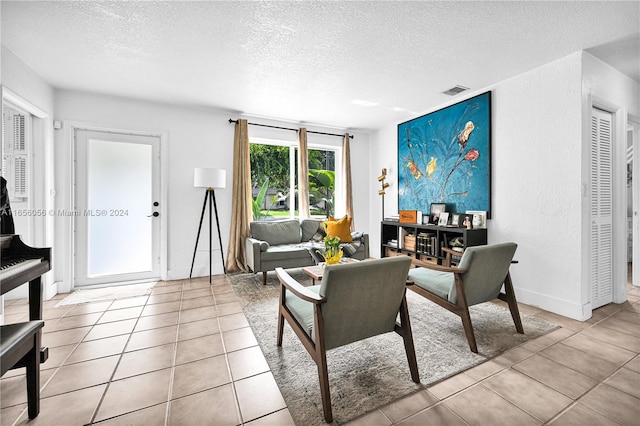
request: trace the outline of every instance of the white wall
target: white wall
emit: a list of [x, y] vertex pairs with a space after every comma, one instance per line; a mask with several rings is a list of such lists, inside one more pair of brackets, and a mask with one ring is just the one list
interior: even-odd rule
[[582, 143], [581, 86], [581, 54], [579, 52], [500, 83], [495, 88], [493, 116], [493, 203], [494, 213], [489, 230], [489, 242], [512, 240], [520, 244], [516, 256], [520, 262], [511, 269], [519, 301], [573, 318], [582, 319], [583, 308], [581, 262], [581, 185]]
[[[587, 53], [578, 52], [480, 91], [492, 90], [493, 118], [492, 165], [492, 218], [489, 222], [489, 242], [514, 241], [520, 245], [516, 256], [520, 262], [512, 271], [519, 301], [574, 318], [584, 319], [589, 296], [583, 271], [581, 229], [582, 187], [583, 177], [582, 162], [586, 103], [593, 98], [604, 100], [636, 116], [640, 116], [638, 85]], [[65, 130], [56, 131], [53, 145], [52, 119], [77, 121], [120, 129], [167, 132], [168, 180], [168, 278], [188, 277], [203, 194], [193, 187], [192, 174], [195, 167], [226, 168], [231, 178], [233, 126], [226, 121], [230, 118], [247, 118], [251, 121], [297, 128], [300, 124], [246, 117], [226, 111], [164, 104], [63, 90], [56, 92], [13, 54], [2, 47], [2, 84], [47, 113], [42, 126], [42, 148], [46, 156], [55, 158], [55, 177], [51, 169], [45, 170], [39, 202], [48, 208], [55, 205], [49, 190], [56, 190], [55, 209], [71, 209], [71, 143]], [[379, 256], [379, 222], [382, 216], [377, 177], [384, 166], [388, 169], [390, 186], [385, 197], [385, 215], [397, 213], [397, 127], [393, 124], [371, 134], [353, 131], [352, 156], [355, 219], [357, 229], [371, 233], [372, 256]], [[65, 266], [70, 255], [70, 223], [68, 218], [55, 217], [55, 238], [52, 225], [46, 229], [47, 245], [54, 247], [54, 281], [61, 281], [60, 291], [67, 291], [71, 270]], [[230, 224], [231, 191], [222, 189], [217, 195], [224, 249], [226, 254]], [[250, 136], [269, 138], [296, 138], [296, 133], [250, 126]], [[340, 138], [309, 134], [310, 142], [339, 145]], [[207, 269], [206, 250], [198, 254], [196, 272], [205, 273]], [[309, 130], [342, 133], [346, 130], [305, 125]], [[214, 253], [214, 273], [222, 273], [219, 257]]]
[[[582, 83], [583, 131], [585, 148], [589, 146], [591, 111], [593, 105], [605, 109], [613, 114], [613, 167], [614, 173], [613, 186], [614, 194], [613, 217], [614, 251], [613, 268], [613, 302], [621, 303], [627, 300], [626, 284], [627, 280], [627, 201], [626, 168], [627, 127], [629, 117], [640, 118], [640, 84], [587, 52], [583, 52]], [[588, 188], [588, 164], [583, 166], [583, 184]], [[640, 221], [636, 220], [635, 228], [636, 242], [640, 231]], [[585, 298], [589, 295], [588, 283], [583, 282]], [[583, 271], [586, 271], [587, 259], [583, 252]], [[588, 232], [589, 223], [583, 222], [583, 232]], [[635, 199], [636, 210], [640, 209], [640, 203]], [[640, 151], [640, 146], [635, 146], [635, 152]], [[634, 259], [636, 266], [640, 259]], [[584, 206], [583, 211], [587, 211], [588, 206]], [[589, 202], [587, 197], [584, 202]]]
[[[12, 98], [17, 96], [18, 106], [31, 112], [37, 110], [41, 118], [35, 117], [33, 123], [33, 150], [35, 154], [32, 160], [33, 181], [32, 179], [33, 196], [29, 204], [22, 206], [15, 206], [33, 210], [48, 211], [54, 206], [54, 196], [52, 192], [54, 187], [53, 174], [53, 131], [54, 93], [53, 88], [24, 63], [10, 50], [2, 45], [1, 50], [2, 58], [1, 71], [3, 91], [9, 90]], [[22, 228], [25, 223], [24, 219], [16, 221], [16, 233], [24, 235], [23, 242], [36, 247], [52, 247], [54, 238], [53, 216], [41, 216], [30, 221], [31, 233]], [[45, 285], [44, 294], [47, 299], [56, 294], [55, 276], [53, 271], [44, 276], [43, 280]], [[7, 294], [8, 299], [28, 297], [28, 286], [24, 285]], [[54, 249], [52, 255], [55, 259], [58, 254]]]
[[[167, 150], [162, 154], [168, 156], [168, 169], [161, 172], [168, 176], [168, 230], [168, 279], [188, 278], [204, 194], [201, 189], [193, 187], [193, 169], [198, 167], [226, 168], [228, 175], [227, 189], [216, 191], [221, 233], [226, 258], [231, 220], [231, 192], [234, 126], [228, 123], [229, 118], [248, 118], [252, 122], [289, 127], [299, 127], [291, 123], [254, 119], [229, 112], [211, 109], [172, 105], [80, 92], [62, 90], [56, 92], [56, 119], [60, 120], [90, 123], [104, 127], [129, 130], [167, 132], [168, 136]], [[356, 170], [353, 177], [355, 216], [358, 229], [368, 230], [367, 204], [368, 172], [368, 133], [354, 132], [355, 137], [351, 144], [353, 165]], [[56, 208], [71, 208], [71, 143], [68, 129], [56, 132], [56, 176], [58, 196]], [[276, 138], [297, 140], [296, 133], [253, 126], [249, 126], [250, 137]], [[194, 276], [208, 274], [208, 247], [204, 228], [194, 270]], [[71, 222], [69, 218], [59, 217], [57, 227], [61, 231], [55, 245], [59, 251], [69, 253], [70, 248], [69, 239]], [[310, 134], [309, 143], [340, 144], [341, 138]], [[219, 251], [212, 255], [214, 273], [223, 273]], [[304, 126], [311, 130], [338, 133], [345, 131], [311, 126]], [[69, 281], [70, 267], [66, 266], [65, 283]], [[217, 238], [214, 231], [214, 249], [217, 249]]]
[[[492, 90], [492, 218], [488, 222], [488, 243], [511, 241], [518, 243], [516, 257], [520, 262], [512, 268], [512, 276], [519, 301], [570, 317], [580, 318], [582, 314], [580, 209], [581, 205], [581, 56], [579, 52], [477, 92]], [[372, 135], [372, 176], [379, 172], [378, 168], [390, 165], [392, 186], [385, 201], [387, 214], [397, 213], [397, 188], [395, 184], [397, 145], [396, 126], [389, 126]], [[452, 104], [475, 94], [470, 93], [452, 99]], [[379, 236], [374, 243], [379, 248]], [[447, 106], [443, 105], [425, 113]], [[370, 218], [379, 217], [378, 213]]]
[[627, 110], [629, 114], [640, 117], [640, 84], [589, 53], [585, 51], [583, 54], [583, 92], [584, 96], [591, 95], [619, 105]]
[[[369, 191], [369, 220], [371, 224], [370, 242], [371, 248], [370, 253], [372, 257], [380, 257], [380, 235], [381, 231], [380, 222], [384, 217], [397, 214], [398, 208], [397, 175], [398, 171], [397, 166], [398, 162], [397, 157], [397, 125], [384, 127], [380, 129], [371, 136], [370, 164], [370, 174], [369, 179], [371, 187]], [[386, 181], [389, 185], [384, 196], [384, 213], [382, 210], [382, 196], [378, 195], [381, 185], [377, 180], [380, 175], [383, 168], [387, 168], [387, 176]]]
[[[169, 185], [166, 204], [168, 226], [166, 230], [168, 250], [167, 260], [168, 278], [188, 278], [202, 204], [203, 192], [193, 186], [193, 170], [197, 167], [206, 167], [230, 169], [232, 155], [233, 127], [226, 123], [227, 114], [195, 108], [184, 108], [163, 104], [71, 91], [56, 91], [56, 119], [65, 122], [65, 129], [56, 132], [57, 209], [72, 209], [71, 174], [72, 149], [70, 122], [80, 122], [101, 127], [133, 131], [168, 132], [168, 143], [161, 155], [168, 159], [168, 170], [161, 170]], [[216, 193], [225, 253], [230, 223], [231, 192], [227, 190], [220, 190]], [[71, 235], [72, 217], [57, 217], [57, 228], [60, 232], [55, 244], [59, 251], [71, 254]], [[196, 277], [208, 269], [208, 245], [205, 237], [196, 258], [197, 268], [193, 270]], [[212, 254], [214, 272], [223, 271], [220, 256], [218, 251]], [[71, 265], [66, 263], [64, 282], [68, 292], [70, 283]], [[217, 239], [214, 231], [214, 249], [219, 250]]]

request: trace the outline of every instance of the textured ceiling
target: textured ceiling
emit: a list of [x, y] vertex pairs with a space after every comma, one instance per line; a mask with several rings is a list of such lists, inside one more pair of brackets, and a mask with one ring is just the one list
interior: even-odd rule
[[[1, 42], [54, 87], [90, 91], [180, 104], [208, 106], [256, 116], [353, 129], [375, 129], [410, 117], [453, 99], [441, 93], [457, 84], [477, 90], [585, 48], [640, 81], [640, 2], [397, 2], [312, 1], [306, 2], [183, 2], [1, 1]], [[369, 106], [353, 103], [354, 99], [375, 104]]]

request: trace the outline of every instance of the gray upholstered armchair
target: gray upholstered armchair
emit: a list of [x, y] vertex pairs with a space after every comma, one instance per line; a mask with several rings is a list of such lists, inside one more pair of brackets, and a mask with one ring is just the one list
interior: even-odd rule
[[[415, 292], [436, 303], [461, 317], [463, 325], [471, 351], [478, 352], [468, 307], [474, 305], [499, 298], [507, 302], [518, 334], [524, 334], [519, 312], [509, 271], [517, 246], [514, 242], [491, 245], [468, 247], [462, 255], [457, 267], [436, 264], [414, 260], [414, 265], [419, 267], [409, 271], [409, 280], [413, 281], [415, 285], [410, 288]], [[500, 292], [504, 284], [505, 293]]]
[[[332, 423], [332, 414], [326, 358], [327, 350], [385, 333], [394, 331], [403, 337], [405, 348], [413, 382], [419, 383], [419, 376], [405, 294], [406, 279], [411, 263], [410, 257], [393, 257], [374, 260], [326, 266], [321, 284], [316, 286], [304, 287], [296, 281], [281, 268], [276, 268], [276, 274], [280, 281], [280, 297], [278, 323], [277, 346], [281, 346], [285, 319], [288, 322], [317, 365], [325, 420]], [[396, 322], [399, 313], [400, 323]]]

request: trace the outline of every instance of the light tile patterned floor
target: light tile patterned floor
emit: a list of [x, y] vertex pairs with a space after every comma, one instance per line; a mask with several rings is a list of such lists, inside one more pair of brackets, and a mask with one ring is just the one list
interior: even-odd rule
[[[43, 344], [49, 347], [50, 355], [41, 372], [42, 394], [40, 415], [33, 421], [27, 422], [24, 370], [11, 370], [0, 381], [0, 425], [240, 425], [292, 425], [293, 421], [232, 289], [225, 276], [216, 276], [212, 285], [202, 279], [158, 283], [151, 295], [114, 301], [54, 307], [66, 294], [45, 302]], [[637, 425], [640, 414], [640, 289], [629, 287], [628, 303], [608, 305], [595, 311], [593, 318], [583, 323], [521, 304], [521, 312], [540, 317], [560, 325], [560, 329], [514, 349], [490, 361], [352, 421], [350, 425], [573, 425]], [[27, 320], [27, 300], [6, 301], [5, 323]]]

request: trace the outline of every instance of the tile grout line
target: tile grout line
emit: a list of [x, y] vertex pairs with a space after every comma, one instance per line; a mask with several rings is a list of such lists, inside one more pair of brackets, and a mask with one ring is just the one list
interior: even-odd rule
[[[559, 392], [559, 391], [520, 371], [513, 369], [513, 366], [550, 347], [558, 344], [582, 332], [583, 331], [593, 327], [603, 321], [610, 318], [626, 308], [623, 308], [611, 313], [580, 331], [571, 330], [561, 326], [557, 329], [566, 329], [573, 332], [572, 334], [544, 348], [532, 353], [523, 359], [509, 366], [491, 374], [447, 396], [436, 403], [424, 409], [426, 410], [438, 405], [443, 404], [457, 415], [457, 413], [449, 408], [445, 403], [445, 401], [473, 387], [486, 381], [490, 378], [507, 370], [513, 370], [528, 377], [546, 387]], [[573, 402], [563, 409], [547, 421], [542, 421], [521, 407], [512, 402], [488, 387], [483, 385], [487, 389], [517, 408], [522, 411], [542, 422], [542, 424], [547, 424], [553, 421], [574, 406], [584, 397], [611, 377], [624, 368], [625, 364], [626, 365], [636, 357], [633, 357], [620, 366], [606, 377], [599, 381], [592, 387], [587, 390], [575, 399], [574, 399], [567, 395]], [[403, 421], [410, 417], [411, 417], [425, 410], [421, 410], [418, 413], [414, 413], [400, 420]], [[581, 374], [584, 374], [567, 366], [563, 366]], [[611, 419], [603, 413], [597, 412], [600, 414], [613, 421], [613, 419]], [[527, 342], [517, 346], [520, 347], [529, 342]], [[619, 345], [613, 345], [621, 349], [625, 349], [618, 346]], [[540, 338], [545, 336], [540, 336]], [[564, 395], [561, 391], [560, 393]], [[625, 391], [624, 393], [628, 395]], [[384, 414], [380, 409], [377, 410], [381, 411]]]
[[[45, 389], [48, 384], [52, 381], [62, 368], [65, 364], [65, 363], [73, 354], [84, 341], [84, 340], [94, 328], [98, 323], [99, 321], [113, 304], [113, 300], [101, 314], [98, 318], [90, 327], [86, 334], [84, 334], [80, 340], [76, 343], [74, 347], [64, 359], [63, 359], [58, 367], [55, 367], [55, 372], [51, 376], [41, 388], [41, 392]], [[97, 411], [97, 407], [92, 414], [88, 423], [90, 424], [93, 417]], [[70, 308], [65, 314], [69, 313], [73, 308]], [[17, 418], [16, 422], [20, 419], [23, 413]], [[68, 393], [77, 390], [75, 389], [64, 393]], [[58, 319], [58, 321], [65, 317], [64, 315]], [[80, 327], [72, 327], [75, 328], [82, 328]], [[58, 330], [61, 331], [66, 331], [64, 330]], [[83, 313], [82, 315], [87, 315]], [[54, 397], [55, 395], [50, 396]]]
[[[182, 309], [183, 295], [184, 289], [182, 283], [181, 290], [180, 307], [178, 311], [178, 322], [176, 325], [176, 335], [175, 340], [173, 343], [173, 360], [171, 369], [167, 400], [167, 409], [165, 413], [165, 424], [168, 422], [169, 410], [172, 386], [174, 378], [175, 366], [175, 362], [177, 355], [177, 347], [180, 323], [179, 322]], [[128, 334], [128, 339], [122, 351], [118, 362], [110, 379], [96, 410], [95, 411], [92, 420], [89, 424], [99, 424], [102, 421], [95, 423], [95, 417], [97, 414], [98, 409], [102, 403], [111, 384], [114, 380], [113, 379], [123, 355], [127, 352], [126, 349], [129, 342], [134, 333], [139, 320], [144, 317], [142, 315], [145, 307], [153, 305], [148, 303], [150, 298], [153, 294], [149, 294], [140, 314], [136, 320], [136, 323], [133, 328]], [[119, 417], [154, 406], [160, 405], [161, 403], [156, 404], [129, 412], [119, 414], [109, 418], [110, 419]], [[136, 349], [139, 350], [143, 350], [146, 348]], [[180, 281], [183, 283], [184, 279]], [[166, 303], [165, 301], [160, 303]], [[142, 331], [148, 331], [147, 329]]]
[[[548, 420], [543, 422], [544, 425], [549, 424], [574, 407], [585, 397], [598, 387], [606, 383], [603, 383], [625, 367], [626, 365], [638, 356], [637, 352], [636, 355], [615, 369], [612, 373], [601, 379], [597, 379], [589, 376], [584, 375], [596, 381], [595, 385], [589, 388], [577, 397], [575, 399], [564, 393], [541, 382], [535, 378], [530, 376], [526, 373], [514, 370], [525, 375], [533, 380], [570, 398], [572, 401], [569, 405], [561, 410]], [[545, 348], [536, 352], [537, 354], [550, 347], [561, 343], [570, 338], [583, 332], [612, 317], [623, 310], [624, 308], [611, 313], [585, 328], [561, 340], [556, 342]], [[605, 414], [587, 406], [589, 408], [597, 412], [617, 424], [619, 424]], [[558, 364], [583, 375], [584, 373], [559, 363]], [[608, 342], [605, 342], [624, 350], [628, 350], [612, 343]], [[540, 354], [539, 355], [553, 362], [555, 361]], [[604, 359], [596, 355], [588, 354], [597, 358]], [[591, 336], [589, 337], [601, 341], [600, 339]], [[585, 353], [587, 352], [581, 350], [580, 352]], [[570, 345], [565, 345], [572, 348]]]
[[[40, 386], [40, 392], [44, 391], [46, 387], [58, 373], [60, 369], [64, 366], [65, 361], [69, 359], [73, 353], [80, 345], [83, 341], [86, 336], [90, 333], [93, 328], [97, 323], [102, 316], [108, 309], [108, 306], [102, 313], [95, 323], [90, 326], [90, 328], [84, 336], [76, 343], [74, 347], [65, 358], [61, 362], [57, 367], [50, 368], [55, 370], [46, 382]], [[16, 420], [11, 424], [15, 426], [25, 413], [28, 408], [29, 407], [25, 407], [19, 414], [16, 419]], [[65, 315], [70, 312], [74, 308], [69, 308], [62, 317], [57, 318], [57, 320], [54, 324], [58, 322], [63, 318], [65, 318]], [[67, 330], [55, 330], [47, 333], [52, 333]], [[82, 328], [80, 327], [72, 327], [70, 330], [74, 328]], [[44, 320], [45, 324], [47, 320]], [[60, 346], [66, 346], [65, 344]]]
[[[122, 350], [119, 354], [118, 361], [108, 381], [107, 381], [105, 389], [89, 420], [88, 425], [93, 425], [95, 421], [97, 414], [103, 403], [107, 393], [111, 386], [111, 384], [126, 351], [127, 346], [142, 314], [144, 307], [148, 301], [150, 295], [147, 295], [147, 299], [143, 308], [140, 313], [136, 319], [136, 322], [131, 330], [128, 334], [127, 340]], [[114, 300], [109, 307], [113, 306], [113, 303], [118, 299], [114, 299]], [[109, 308], [103, 312], [107, 313]]]
[[[615, 370], [614, 372], [607, 376], [573, 400], [573, 402], [543, 424], [548, 424], [554, 421], [559, 417], [570, 409], [577, 405], [583, 399], [587, 396], [594, 390], [600, 386], [605, 385], [611, 387], [604, 382], [624, 368], [624, 366], [639, 355], [636, 355], [630, 360], [626, 362]], [[601, 412], [592, 407], [585, 405], [588, 408], [594, 411], [612, 421], [619, 425], [619, 423], [604, 413]], [[625, 392], [615, 388], [613, 388], [627, 395], [634, 396]]]
[[[233, 392], [235, 404], [236, 412], [241, 425], [245, 424], [239, 404], [239, 400], [237, 392], [234, 378], [231, 370], [227, 347], [226, 342], [224, 338], [223, 333], [220, 322], [220, 317], [219, 313], [218, 306], [213, 290], [213, 283], [211, 287], [212, 294], [214, 298], [214, 302], [216, 307], [216, 318], [220, 332], [220, 336], [221, 340], [228, 372]], [[225, 281], [229, 281], [225, 274]]]
[[181, 280], [181, 290], [180, 303], [177, 322], [174, 346], [173, 353], [173, 357], [167, 393], [167, 405], [165, 409], [165, 418], [164, 425], [169, 426], [170, 411], [172, 395], [172, 389], [174, 384], [175, 376], [175, 371], [177, 356], [177, 347], [178, 343], [181, 324], [182, 311], [182, 307], [184, 300], [184, 288], [185, 280]]
[[[502, 368], [499, 372], [493, 373], [477, 381], [465, 389], [480, 383], [484, 382], [490, 378], [503, 371], [511, 369], [511, 370], [516, 371], [512, 366], [527, 358], [559, 343], [564, 343], [570, 338], [580, 334], [596, 326], [602, 326], [601, 324], [605, 321], [612, 318], [624, 311], [637, 312], [628, 307], [619, 309], [608, 313], [593, 323], [585, 324], [586, 327], [576, 332], [573, 328], [559, 327], [571, 332], [572, 334], [552, 343], [550, 345], [531, 353], [530, 355], [507, 367]], [[633, 395], [614, 387], [604, 382], [627, 367], [630, 363], [638, 357], [638, 352], [628, 349], [623, 348], [617, 344], [602, 340], [596, 337], [584, 335], [592, 340], [601, 341], [616, 347], [635, 353], [631, 358], [620, 365], [606, 377], [602, 379], [595, 379], [600, 381], [599, 382], [572, 401], [570, 404], [547, 421], [543, 423], [546, 424], [550, 423], [575, 406], [592, 391], [602, 384], [607, 384], [607, 386], [622, 392], [628, 395], [633, 396]], [[86, 337], [94, 328], [107, 312], [109, 312], [109, 308], [107, 308], [101, 312], [98, 320], [93, 323], [89, 328], [86, 334], [81, 337], [80, 341], [73, 345], [73, 349], [65, 357], [61, 362], [59, 366], [54, 367], [55, 371], [52, 375], [42, 387], [43, 390], [50, 383], [53, 377], [56, 376], [65, 363], [84, 341]], [[181, 287], [180, 304], [178, 319], [178, 325], [176, 328], [176, 335], [174, 345], [172, 373], [170, 381], [174, 379], [174, 374], [175, 364], [177, 357], [177, 351], [178, 335], [180, 324], [180, 320], [182, 313], [182, 304], [184, 300], [184, 280]], [[128, 333], [128, 337], [124, 347], [120, 353], [120, 358], [108, 383], [110, 385], [113, 380], [115, 372], [120, 364], [123, 354], [125, 354], [128, 343], [129, 344], [138, 322], [142, 317], [142, 311], [138, 316], [134, 329]], [[232, 384], [234, 381], [231, 375], [228, 354], [226, 347], [223, 340], [224, 353], [227, 364], [227, 369], [230, 375]], [[98, 409], [104, 399], [107, 390], [105, 389], [100, 402], [93, 413], [91, 418], [94, 420], [97, 415]], [[71, 311], [67, 311], [62, 317], [56, 319], [58, 321], [67, 318], [73, 317], [75, 315], [66, 316]], [[213, 291], [214, 305], [217, 312], [218, 308], [217, 300], [212, 286], [211, 289]], [[420, 411], [434, 407], [432, 406], [441, 404], [444, 400], [443, 400], [422, 409]], [[24, 409], [23, 409], [14, 423], [15, 426], [24, 413]], [[237, 397], [237, 393], [235, 393], [235, 385], [234, 388], [234, 393], [236, 397], [236, 413], [239, 409]], [[216, 315], [218, 327], [221, 327], [220, 315]], [[149, 305], [149, 296], [143, 306], [143, 309]], [[618, 330], [618, 332], [631, 336], [635, 335], [628, 333]], [[609, 417], [593, 408], [589, 407], [607, 418]], [[632, 324], [636, 324], [633, 322], [624, 320], [623, 318], [619, 320]], [[169, 400], [170, 402], [171, 389], [171, 385], [170, 383], [169, 394]], [[445, 400], [451, 398], [454, 394], [446, 396]], [[168, 424], [168, 414], [165, 418], [165, 423]], [[588, 352], [581, 350], [584, 354], [589, 354]], [[574, 369], [568, 366], [564, 366], [572, 370]], [[381, 411], [379, 407], [375, 411]], [[410, 417], [418, 413], [413, 413]], [[120, 416], [120, 415], [112, 417], [113, 418]], [[81, 314], [85, 316], [89, 314]], [[221, 329], [219, 333], [223, 333]], [[240, 419], [242, 418], [240, 412]], [[79, 327], [72, 327], [74, 328], [80, 328]], [[76, 388], [71, 391], [77, 390]], [[152, 406], [158, 405], [157, 403]], [[636, 370], [630, 369], [630, 370], [634, 371]], [[485, 384], [484, 387], [488, 387]], [[462, 392], [462, 390], [456, 393]], [[494, 390], [493, 393], [497, 393]], [[169, 410], [167, 407], [167, 413]], [[519, 406], [518, 408], [522, 410]]]

